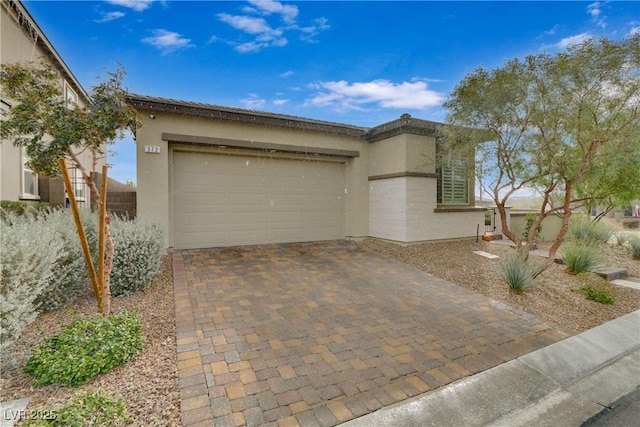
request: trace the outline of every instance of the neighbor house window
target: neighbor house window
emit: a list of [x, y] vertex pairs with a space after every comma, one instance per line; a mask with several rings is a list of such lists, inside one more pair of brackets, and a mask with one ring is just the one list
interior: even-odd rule
[[31, 168], [28, 164], [30, 159], [26, 152], [26, 148], [22, 148], [22, 173], [21, 192], [20, 199], [39, 199], [38, 186], [38, 176]]
[[438, 174], [437, 203], [442, 204], [468, 204], [469, 199], [468, 175], [466, 161], [462, 159], [441, 158], [439, 163]]
[[65, 101], [67, 102], [67, 106], [71, 107], [72, 106], [77, 105], [78, 101], [78, 97], [76, 93], [71, 89], [69, 85], [65, 83], [64, 90]]
[[77, 202], [80, 203], [85, 201], [86, 188], [86, 184], [84, 178], [80, 169], [76, 168], [69, 169], [70, 180], [74, 191], [74, 195]]

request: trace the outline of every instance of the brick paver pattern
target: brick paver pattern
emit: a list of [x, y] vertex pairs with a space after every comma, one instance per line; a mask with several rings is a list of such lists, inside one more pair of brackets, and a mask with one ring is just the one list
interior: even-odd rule
[[527, 314], [404, 264], [361, 249], [354, 242], [327, 242], [175, 251], [173, 255], [175, 292], [177, 345], [182, 419], [183, 426], [333, 426], [495, 366], [565, 338], [571, 334]]

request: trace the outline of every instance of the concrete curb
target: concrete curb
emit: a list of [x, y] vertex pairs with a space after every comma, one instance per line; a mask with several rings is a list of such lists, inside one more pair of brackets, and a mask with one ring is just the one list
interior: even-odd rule
[[578, 426], [603, 410], [619, 399], [635, 390], [640, 384], [640, 309], [585, 332], [531, 353], [496, 367], [414, 398], [407, 400], [345, 423], [340, 427], [425, 426]]

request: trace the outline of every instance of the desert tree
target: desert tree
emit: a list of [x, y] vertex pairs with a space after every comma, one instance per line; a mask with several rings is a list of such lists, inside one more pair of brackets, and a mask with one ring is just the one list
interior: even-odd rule
[[[553, 55], [542, 53], [508, 61], [501, 67], [491, 71], [480, 68], [469, 74], [457, 85], [444, 105], [448, 113], [446, 139], [449, 150], [476, 158], [476, 171], [487, 187], [500, 215], [503, 234], [515, 243], [526, 259], [533, 243], [536, 229], [550, 215], [559, 214], [563, 222], [551, 248], [549, 260], [535, 275], [539, 274], [551, 263], [567, 232], [572, 210], [580, 207], [634, 199], [640, 188], [640, 37], [636, 36], [619, 42], [602, 39], [592, 39]], [[510, 197], [524, 189], [532, 189], [540, 193], [542, 199], [526, 239], [522, 239], [507, 226], [506, 211]]]
[[[2, 64], [0, 71], [0, 81], [3, 98], [10, 100], [12, 107], [3, 113], [0, 134], [2, 140], [24, 148], [29, 159], [28, 163], [33, 172], [52, 177], [62, 175], [71, 204], [100, 313], [106, 316], [110, 311], [110, 290], [109, 281], [114, 249], [109, 228], [110, 216], [106, 212], [106, 165], [102, 171], [103, 180], [100, 190], [92, 175], [100, 158], [104, 158], [107, 145], [124, 136], [125, 130], [137, 126], [135, 111], [126, 104], [126, 91], [121, 85], [125, 73], [122, 67], [113, 72], [109, 72], [105, 81], [98, 83], [91, 92], [88, 105], [82, 107], [63, 98], [63, 78], [50, 63], [29, 63]], [[68, 164], [80, 171], [100, 212], [98, 255], [98, 269], [94, 266], [83, 227], [74, 199], [74, 192], [67, 169]], [[90, 153], [91, 164], [87, 165], [81, 161], [81, 155], [86, 152]]]

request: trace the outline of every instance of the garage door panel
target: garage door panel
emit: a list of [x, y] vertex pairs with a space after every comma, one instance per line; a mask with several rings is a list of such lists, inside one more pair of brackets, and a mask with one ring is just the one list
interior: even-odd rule
[[199, 213], [185, 213], [183, 219], [184, 217], [184, 223], [181, 230], [186, 231], [195, 232], [198, 228], [202, 228], [208, 225], [220, 225], [220, 227], [224, 227], [228, 215], [226, 212], [220, 213], [216, 213], [203, 212]]
[[340, 163], [236, 156], [200, 153], [174, 152], [173, 172], [174, 204], [174, 248], [204, 247], [339, 239], [344, 237], [344, 164]]
[[304, 224], [306, 221], [306, 214], [303, 210], [295, 211], [290, 210], [286, 211], [274, 211], [270, 217], [271, 223], [275, 225], [281, 224], [294, 223], [292, 222]]
[[184, 206], [195, 205], [223, 205], [227, 203], [227, 194], [223, 193], [208, 193], [204, 192], [196, 193], [190, 192], [186, 192], [181, 194], [180, 199]]
[[306, 197], [303, 195], [297, 195], [293, 194], [288, 196], [284, 195], [273, 195], [269, 201], [270, 207], [273, 211], [278, 212], [286, 211], [290, 210], [296, 212], [296, 211], [301, 212], [306, 210], [305, 206], [306, 202]]
[[257, 241], [269, 241], [268, 230], [236, 230], [232, 233], [227, 233], [227, 241], [221, 242], [220, 246], [246, 245], [253, 244]]
[[229, 194], [226, 199], [227, 206], [234, 206], [238, 207], [249, 206], [255, 206], [262, 210], [263, 210], [268, 203], [267, 196], [244, 191], [244, 192]]

